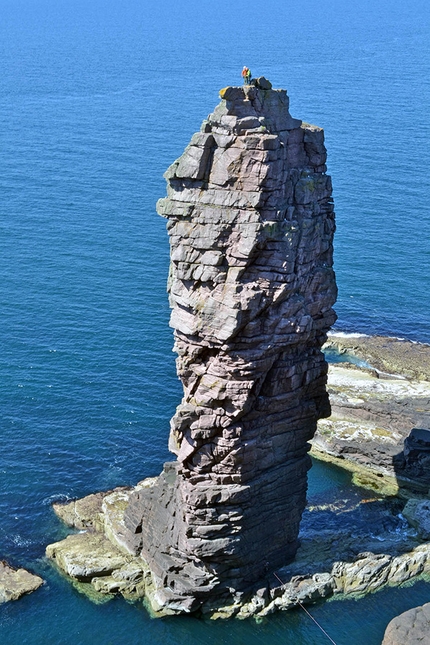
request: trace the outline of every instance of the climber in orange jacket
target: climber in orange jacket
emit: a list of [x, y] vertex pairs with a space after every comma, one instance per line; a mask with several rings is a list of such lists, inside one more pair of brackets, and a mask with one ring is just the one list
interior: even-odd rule
[[242, 76], [244, 84], [249, 84], [251, 79], [251, 72], [249, 68], [245, 66], [244, 66], [242, 70]]

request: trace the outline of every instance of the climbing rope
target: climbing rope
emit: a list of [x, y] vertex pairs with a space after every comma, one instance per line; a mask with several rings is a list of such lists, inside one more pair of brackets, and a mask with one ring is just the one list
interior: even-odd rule
[[[301, 602], [297, 600], [296, 602], [311, 619], [318, 627], [330, 641], [333, 645], [336, 645], [335, 641], [331, 638], [321, 625], [318, 622], [310, 613], [304, 606]], [[281, 584], [283, 586], [285, 585], [275, 572], [273, 574], [276, 578]]]

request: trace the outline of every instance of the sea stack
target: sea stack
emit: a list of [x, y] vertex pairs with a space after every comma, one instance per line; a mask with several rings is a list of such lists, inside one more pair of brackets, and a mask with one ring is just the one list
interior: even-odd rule
[[247, 87], [227, 87], [220, 92], [221, 101], [182, 154], [166, 171], [167, 197], [158, 201], [157, 212], [166, 218], [172, 252], [168, 287], [178, 372], [185, 394], [171, 422], [169, 447], [176, 457], [152, 485], [132, 492], [117, 541], [134, 554], [140, 554], [151, 570], [153, 608], [190, 612], [207, 603], [217, 605], [237, 599], [294, 558], [298, 545], [299, 524], [306, 501], [309, 441], [315, 433], [317, 420], [331, 414], [326, 387], [327, 367], [321, 347], [335, 318], [336, 283], [332, 267], [334, 223], [331, 177], [327, 176], [323, 129], [291, 118], [286, 90], [274, 90], [263, 77]]

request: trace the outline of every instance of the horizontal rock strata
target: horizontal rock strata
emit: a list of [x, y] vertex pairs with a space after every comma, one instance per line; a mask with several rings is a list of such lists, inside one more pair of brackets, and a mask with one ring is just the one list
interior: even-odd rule
[[347, 363], [331, 364], [329, 368], [328, 387], [332, 410], [331, 418], [320, 420], [317, 433], [313, 441], [313, 455], [331, 461], [354, 472], [357, 483], [376, 489], [387, 494], [420, 494], [428, 496], [430, 486], [430, 346], [388, 338], [330, 336], [325, 348], [329, 351], [334, 348], [353, 360], [360, 359], [365, 367]]
[[[310, 505], [304, 512], [300, 534], [300, 545], [294, 562], [276, 571], [276, 578], [271, 571], [253, 591], [227, 598], [223, 604], [219, 598], [210, 599], [201, 607], [204, 613], [213, 618], [265, 616], [279, 610], [290, 610], [299, 603], [307, 604], [333, 596], [351, 595], [356, 596], [430, 575], [430, 543], [420, 543], [420, 538], [401, 515], [402, 505], [400, 501], [375, 498], [362, 499], [358, 493], [351, 492], [346, 499], [344, 491], [339, 494], [339, 498], [331, 499], [324, 495], [324, 503]], [[88, 528], [48, 547], [47, 554], [71, 578], [81, 584], [79, 588], [94, 601], [120, 594], [129, 600], [143, 599], [150, 602], [154, 610], [162, 615], [176, 613], [175, 608], [159, 605], [159, 592], [153, 581], [153, 576], [147, 564], [140, 555], [131, 555], [107, 538], [114, 517], [121, 526], [129, 497], [133, 496], [135, 489], [96, 494], [103, 503], [94, 505], [94, 495], [66, 505], [54, 505], [57, 514], [74, 526], [86, 520]], [[136, 492], [154, 485], [154, 478], [138, 484]], [[82, 519], [78, 512], [73, 518], [70, 511], [73, 507], [84, 510]]]
[[342, 334], [330, 333], [325, 346], [326, 350], [334, 349], [341, 354], [356, 356], [369, 364], [380, 373], [400, 375], [405, 378], [417, 381], [430, 381], [430, 345], [423, 343], [419, 343], [400, 338], [381, 336], [370, 336], [362, 334]]
[[167, 221], [171, 250], [169, 293], [178, 372], [185, 393], [172, 421], [169, 447], [178, 459], [165, 465], [162, 474], [150, 484], [124, 495], [122, 511], [118, 513], [104, 500], [104, 532], [123, 553], [142, 558], [151, 573], [152, 607], [166, 611], [194, 611], [210, 599], [220, 603], [246, 592], [272, 571], [292, 559], [297, 551], [299, 524], [306, 501], [309, 441], [315, 432], [317, 419], [331, 413], [325, 387], [327, 367], [321, 347], [335, 318], [332, 308], [337, 293], [332, 265], [334, 222], [331, 179], [327, 174], [323, 130], [290, 117], [287, 92], [273, 89], [262, 77], [256, 86], [224, 88], [220, 103], [192, 139], [182, 156], [166, 171], [167, 197], [158, 201], [157, 210]]
[[0, 603], [16, 600], [22, 596], [31, 593], [40, 587], [44, 583], [43, 579], [22, 568], [16, 569], [12, 567], [4, 561], [0, 561]]
[[307, 441], [314, 435], [317, 419], [330, 413], [325, 387], [327, 366], [320, 348], [335, 317], [331, 308], [337, 295], [331, 258], [334, 222], [330, 177], [326, 175], [326, 155], [322, 130], [291, 118], [286, 91], [244, 87], [230, 87], [221, 91], [222, 101], [191, 141], [184, 153], [166, 172], [168, 197], [157, 202], [158, 212], [167, 218], [171, 249], [169, 290], [178, 374], [184, 386], [184, 396], [171, 423], [170, 446], [178, 461], [167, 466], [154, 487], [132, 497], [123, 522], [129, 533], [119, 538], [134, 553], [141, 553], [153, 574], [161, 604], [192, 610], [209, 596], [226, 595], [249, 588], [266, 573], [294, 558], [301, 515], [305, 504], [309, 462]]

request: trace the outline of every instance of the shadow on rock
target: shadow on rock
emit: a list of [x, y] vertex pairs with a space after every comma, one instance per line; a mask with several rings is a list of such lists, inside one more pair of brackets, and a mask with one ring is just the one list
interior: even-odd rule
[[419, 428], [413, 428], [408, 436], [405, 438], [403, 451], [397, 454], [393, 458], [393, 465], [396, 476], [399, 481], [399, 486], [404, 486], [410, 489], [414, 492], [428, 494], [430, 487], [430, 430]]

